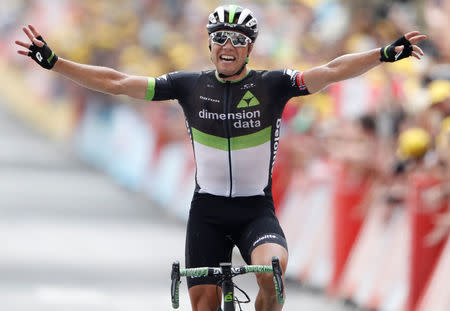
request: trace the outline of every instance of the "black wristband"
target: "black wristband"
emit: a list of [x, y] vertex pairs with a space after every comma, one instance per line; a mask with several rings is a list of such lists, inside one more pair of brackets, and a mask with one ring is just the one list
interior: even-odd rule
[[39, 36], [35, 39], [37, 39], [43, 42], [45, 44], [41, 47], [40, 47], [34, 44], [34, 43], [30, 46], [28, 56], [29, 56], [42, 67], [49, 70], [53, 68], [58, 59], [57, 55], [53, 52], [42, 37], [43, 36]]
[[[412, 55], [412, 53], [413, 49], [411, 44], [403, 35], [402, 37], [395, 41], [395, 42], [388, 46], [386, 46], [380, 49], [380, 61], [385, 62], [394, 62], [410, 56]], [[398, 46], [404, 46], [404, 48], [401, 52], [397, 53], [396, 53], [394, 48]]]

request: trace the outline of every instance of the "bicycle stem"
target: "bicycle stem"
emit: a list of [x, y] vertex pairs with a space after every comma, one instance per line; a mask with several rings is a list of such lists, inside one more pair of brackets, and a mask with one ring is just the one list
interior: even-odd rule
[[222, 284], [222, 288], [224, 303], [224, 310], [222, 311], [235, 311], [234, 300], [234, 286], [232, 280], [232, 268], [231, 263], [221, 263], [220, 266], [222, 271], [223, 279]]

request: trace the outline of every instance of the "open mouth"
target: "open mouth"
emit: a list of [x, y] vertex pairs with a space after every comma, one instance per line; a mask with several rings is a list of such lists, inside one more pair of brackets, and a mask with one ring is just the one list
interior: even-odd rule
[[236, 58], [232, 56], [224, 55], [222, 55], [218, 58], [221, 58], [219, 59], [225, 62], [232, 62], [236, 60]]

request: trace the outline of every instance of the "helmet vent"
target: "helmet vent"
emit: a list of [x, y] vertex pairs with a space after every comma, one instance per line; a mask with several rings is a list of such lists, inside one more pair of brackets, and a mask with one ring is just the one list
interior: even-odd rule
[[246, 24], [251, 18], [252, 20], [252, 12], [248, 9], [246, 8], [239, 14], [239, 18], [237, 22], [237, 24]]

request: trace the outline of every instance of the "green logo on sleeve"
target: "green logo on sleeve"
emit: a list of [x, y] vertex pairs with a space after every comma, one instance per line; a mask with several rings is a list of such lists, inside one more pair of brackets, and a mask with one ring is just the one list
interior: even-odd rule
[[249, 91], [247, 91], [242, 98], [237, 106], [237, 108], [244, 108], [258, 105], [260, 104], [256, 97]]

